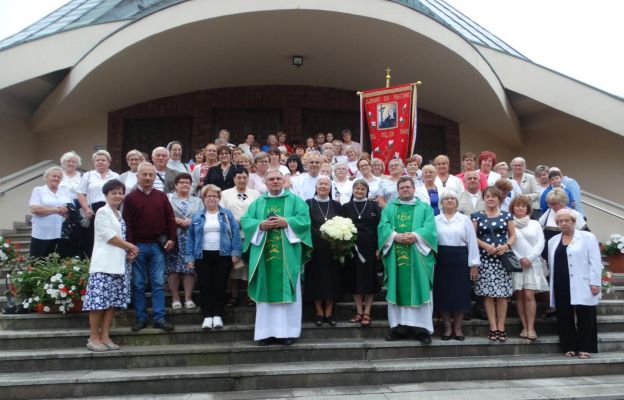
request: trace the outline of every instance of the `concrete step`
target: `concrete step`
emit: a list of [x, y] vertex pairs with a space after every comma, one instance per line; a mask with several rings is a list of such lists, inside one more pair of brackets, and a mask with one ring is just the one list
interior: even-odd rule
[[[139, 332], [132, 332], [130, 327], [113, 327], [110, 332], [117, 344], [130, 346], [151, 345], [170, 345], [204, 343], [222, 343], [251, 341], [253, 338], [254, 324], [229, 324], [226, 319], [224, 328], [219, 330], [205, 331], [201, 330], [201, 318], [195, 324], [178, 324], [173, 332], [168, 333], [149, 327]], [[0, 329], [0, 350], [24, 350], [83, 347], [88, 336], [88, 321], [82, 318], [82, 323], [76, 323], [72, 328], [16, 330]], [[309, 321], [302, 324], [302, 339], [324, 340], [329, 339], [380, 339], [385, 337], [388, 332], [388, 324], [386, 320], [375, 320], [372, 326], [365, 328], [346, 322], [339, 322], [334, 328], [326, 325], [318, 327]], [[611, 333], [624, 332], [624, 316], [599, 316], [598, 321], [598, 332], [603, 333]], [[464, 322], [463, 331], [466, 337], [485, 337], [489, 329], [487, 321], [473, 320]], [[554, 335], [556, 331], [555, 321], [539, 321], [536, 325], [538, 335]], [[521, 329], [518, 319], [508, 319], [507, 324], [508, 337], [515, 337]], [[442, 327], [436, 325], [436, 335], [440, 334]]]
[[[32, 313], [21, 315], [0, 315], [0, 329], [18, 330], [23, 329], [50, 329], [65, 328], [70, 329], [81, 325], [86, 325], [86, 322], [76, 322], [87, 319], [86, 313], [60, 314], [41, 314]], [[244, 305], [233, 308], [227, 308], [223, 319], [230, 324], [253, 324], [255, 320], [255, 308]], [[167, 319], [174, 324], [190, 324], [201, 323], [202, 318], [199, 308], [191, 310], [184, 309], [176, 310], [167, 307]], [[597, 308], [598, 316], [609, 316], [624, 315], [624, 299], [601, 300]], [[339, 302], [335, 304], [334, 314], [336, 321], [348, 321], [355, 312], [355, 306], [353, 302]], [[117, 312], [114, 321], [114, 326], [121, 327], [128, 327], [133, 325], [135, 320], [135, 312], [131, 309]], [[387, 303], [383, 301], [373, 302], [371, 317], [375, 320], [387, 320]], [[303, 316], [304, 321], [314, 321], [313, 305], [304, 303]], [[509, 318], [514, 318], [516, 314], [515, 306], [511, 303], [508, 312]], [[538, 320], [543, 320], [540, 317], [545, 309], [545, 305], [541, 305], [538, 309]]]
[[0, 398], [8, 400], [17, 399], [80, 397], [101, 395], [120, 396], [148, 393], [152, 394], [232, 391], [241, 390], [283, 389], [301, 387], [353, 386], [441, 381], [457, 381], [542, 378], [602, 375], [620, 375], [624, 373], [624, 353], [620, 352], [595, 354], [591, 359], [566, 358], [559, 355], [503, 356], [398, 359], [287, 363], [221, 365], [215, 366], [185, 366], [165, 368], [147, 368], [129, 369], [57, 371], [33, 374], [29, 372], [23, 373], [0, 374]]
[[[415, 340], [388, 342], [383, 339], [328, 339], [324, 340], [304, 339], [284, 350], [284, 346], [276, 345], [262, 347], [251, 341], [211, 344], [207, 334], [204, 341], [186, 345], [125, 346], [121, 350], [98, 353], [93, 353], [84, 347], [76, 348], [3, 351], [0, 357], [0, 373], [17, 372], [32, 372], [144, 368], [246, 364], [343, 361], [419, 358], [508, 356], [535, 354], [559, 354], [560, 350], [557, 336], [542, 336], [536, 341], [512, 337], [505, 343], [492, 342], [483, 337], [470, 337], [464, 341], [444, 341], [435, 337], [431, 345], [423, 345]], [[624, 333], [607, 333], [599, 335], [599, 349], [600, 353], [624, 351]]]
[[[261, 399], [337, 400], [398, 400], [417, 399], [440, 400], [472, 400], [497, 399], [502, 397], [506, 400], [580, 399], [605, 400], [621, 399], [624, 392], [624, 375], [600, 375], [588, 377], [574, 377], [535, 379], [487, 380], [464, 381], [452, 383], [441, 381], [401, 384], [366, 385], [310, 388], [305, 387], [289, 389], [241, 391], [233, 392], [200, 393], [153, 395], [124, 396], [124, 400], [198, 400], [219, 399], [238, 400]], [[118, 397], [89, 397], [84, 400], [118, 400]]]

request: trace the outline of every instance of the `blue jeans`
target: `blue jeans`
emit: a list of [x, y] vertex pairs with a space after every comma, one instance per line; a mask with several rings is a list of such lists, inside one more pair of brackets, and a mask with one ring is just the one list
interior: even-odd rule
[[166, 258], [163, 251], [157, 243], [136, 243], [139, 249], [139, 253], [132, 264], [133, 274], [132, 278], [133, 294], [133, 298], [137, 321], [147, 321], [146, 297], [145, 292], [148, 279], [151, 285], [152, 300], [153, 320], [159, 322], [165, 320], [165, 295], [164, 291]]

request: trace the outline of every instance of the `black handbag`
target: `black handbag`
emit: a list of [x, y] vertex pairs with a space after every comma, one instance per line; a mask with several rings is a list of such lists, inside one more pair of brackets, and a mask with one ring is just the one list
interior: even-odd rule
[[[520, 264], [519, 260], [513, 251], [510, 250], [497, 257], [499, 257], [504, 268], [508, 273], [515, 272], [522, 272], [523, 270]], [[495, 237], [491, 224], [489, 227], [493, 239], [494, 241]]]
[[512, 251], [508, 251], [499, 256], [499, 257], [504, 268], [507, 272], [522, 272], [523, 270], [517, 257]]

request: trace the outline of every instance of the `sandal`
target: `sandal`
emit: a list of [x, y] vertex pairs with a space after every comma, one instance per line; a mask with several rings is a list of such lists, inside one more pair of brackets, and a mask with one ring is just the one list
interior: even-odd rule
[[488, 334], [488, 340], [493, 341], [497, 341], [499, 338], [499, 331], [497, 330], [490, 330]]
[[564, 355], [564, 357], [568, 357], [569, 358], [577, 356], [575, 355], [577, 354], [573, 351], [567, 351]]
[[581, 359], [590, 359], [590, 354], [586, 352], [579, 352], [578, 354], [578, 358]]
[[372, 320], [369, 314], [363, 314], [361, 325], [363, 327], [367, 327], [371, 325], [372, 321]]
[[233, 308], [238, 306], [239, 304], [239, 298], [237, 297], [233, 297], [227, 302], [226, 307], [229, 308]]
[[507, 340], [508, 339], [505, 331], [498, 331], [498, 341], [501, 342], [506, 342]]
[[348, 321], [351, 323], [360, 323], [362, 320], [362, 314], [356, 314]]
[[520, 333], [519, 332], [519, 337], [522, 338], [526, 339], [528, 338], [527, 331], [526, 329], [522, 329]]
[[538, 337], [535, 331], [529, 331], [527, 336], [527, 340], [528, 339], [532, 341], [537, 340]]

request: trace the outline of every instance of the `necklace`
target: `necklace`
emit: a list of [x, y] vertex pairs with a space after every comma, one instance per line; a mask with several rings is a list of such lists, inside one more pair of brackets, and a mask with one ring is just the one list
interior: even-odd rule
[[368, 197], [364, 203], [364, 207], [363, 207], [361, 212], [359, 212], [355, 201], [353, 203], [354, 208], [358, 216], [358, 219], [361, 219], [361, 217], [365, 210], [367, 205]]
[[328, 219], [328, 217], [330, 206], [329, 202], [327, 202], [327, 210], [325, 213], [320, 206], [320, 202], [318, 201], [316, 201], [316, 203], [320, 211], [323, 216], [325, 221], [329, 220]]

